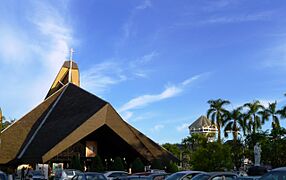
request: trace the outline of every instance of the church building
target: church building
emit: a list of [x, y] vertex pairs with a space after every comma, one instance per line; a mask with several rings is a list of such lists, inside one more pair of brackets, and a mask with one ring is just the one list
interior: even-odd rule
[[46, 99], [21, 118], [2, 131], [0, 135], [0, 167], [16, 167], [21, 164], [31, 164], [44, 163], [48, 164], [57, 163], [62, 163], [67, 168], [74, 156], [79, 157], [82, 162], [88, 165], [89, 159], [99, 155], [104, 163], [109, 163], [116, 157], [120, 157], [129, 164], [139, 157], [146, 165], [156, 159], [164, 161], [169, 161], [178, 162], [178, 159], [165, 149], [123, 120], [110, 103], [85, 90], [80, 87], [80, 78], [78, 65], [73, 61], [71, 56], [70, 60], [65, 61], [47, 94]]

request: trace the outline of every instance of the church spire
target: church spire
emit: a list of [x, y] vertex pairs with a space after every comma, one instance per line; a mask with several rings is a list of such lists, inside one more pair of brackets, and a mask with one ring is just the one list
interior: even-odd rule
[[65, 85], [69, 83], [73, 83], [75, 85], [80, 86], [79, 71], [77, 64], [74, 62], [73, 57], [74, 52], [73, 48], [71, 48], [69, 54], [70, 56], [68, 60], [64, 62], [64, 63], [54, 81], [45, 99], [49, 97], [49, 96], [53, 94], [58, 90]]
[[68, 82], [71, 83], [72, 81], [72, 69], [73, 59], [72, 59], [74, 51], [72, 47], [70, 50], [70, 54], [69, 65], [70, 63], [69, 68], [69, 73]]

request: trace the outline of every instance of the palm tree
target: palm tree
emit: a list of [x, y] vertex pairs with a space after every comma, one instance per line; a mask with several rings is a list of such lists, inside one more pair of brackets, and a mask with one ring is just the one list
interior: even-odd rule
[[232, 131], [234, 143], [236, 143], [238, 138], [238, 134], [242, 129], [244, 134], [245, 132], [245, 120], [243, 115], [241, 111], [242, 109], [242, 107], [237, 107], [239, 108], [234, 109], [225, 116], [227, 116], [222, 124], [225, 125], [224, 131], [225, 135], [225, 137], [228, 137], [228, 133]]
[[246, 123], [247, 129], [249, 134], [253, 133], [257, 133], [255, 132], [262, 127], [260, 126], [265, 122], [262, 120], [266, 118], [260, 118], [261, 113], [265, 108], [260, 104], [261, 103], [257, 100], [250, 103], [248, 103], [244, 104], [244, 108], [245, 106], [248, 110], [245, 115], [246, 120], [248, 120], [247, 125]]
[[280, 127], [279, 117], [283, 118], [284, 116], [283, 117], [283, 112], [284, 112], [282, 108], [282, 110], [278, 110], [276, 109], [277, 105], [277, 104], [276, 100], [274, 103], [269, 103], [268, 109], [267, 107], [264, 112], [261, 112], [262, 115], [265, 115], [263, 116], [265, 120], [269, 120], [269, 116], [272, 120], [272, 128], [275, 129], [281, 128]]
[[216, 100], [209, 100], [208, 102], [210, 106], [210, 107], [207, 112], [207, 117], [211, 119], [212, 123], [215, 123], [217, 127], [218, 131], [218, 142], [221, 142], [221, 129], [223, 121], [223, 119], [228, 112], [223, 106], [231, 103], [227, 100], [218, 99]]

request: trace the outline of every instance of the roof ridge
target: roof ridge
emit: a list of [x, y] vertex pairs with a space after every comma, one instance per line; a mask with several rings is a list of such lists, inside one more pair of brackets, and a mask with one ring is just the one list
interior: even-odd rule
[[30, 145], [32, 141], [35, 137], [38, 132], [46, 121], [49, 116], [58, 103], [61, 98], [66, 90], [68, 86], [63, 86], [64, 88], [60, 95], [58, 96], [56, 100], [53, 104], [52, 106], [47, 113], [44, 118], [35, 131], [32, 136], [24, 147], [20, 153], [17, 158], [20, 159], [23, 155], [28, 147]]

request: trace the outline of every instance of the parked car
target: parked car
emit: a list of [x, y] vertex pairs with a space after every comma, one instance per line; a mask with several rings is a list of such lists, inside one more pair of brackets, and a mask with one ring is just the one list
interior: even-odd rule
[[36, 170], [37, 171], [33, 171], [32, 174], [32, 179], [35, 180], [44, 180], [45, 178], [44, 173], [43, 175], [42, 171]]
[[104, 175], [108, 180], [112, 180], [119, 177], [123, 177], [128, 176], [128, 173], [124, 171], [108, 171], [104, 173]]
[[139, 175], [133, 175], [129, 176], [121, 177], [116, 178], [116, 180], [163, 180], [170, 174], [164, 173], [150, 173], [152, 174], [148, 174], [144, 175], [145, 174]]
[[263, 175], [260, 179], [261, 180], [285, 180], [286, 178], [286, 167], [282, 167], [274, 169]]
[[179, 171], [181, 172], [177, 172], [172, 174], [165, 179], [168, 180], [189, 180], [193, 178], [195, 176], [199, 174], [201, 174], [204, 172], [200, 171]]
[[79, 174], [78, 174], [73, 177], [72, 180], [107, 180], [107, 179], [102, 173], [92, 172], [87, 172]]
[[237, 178], [238, 176], [237, 174], [229, 172], [211, 172], [209, 173], [202, 173], [192, 178], [192, 180], [232, 180]]
[[73, 169], [64, 169], [62, 170], [57, 170], [55, 173], [54, 180], [68, 180], [72, 179], [75, 175], [83, 173], [81, 171]]
[[4, 172], [0, 171], [0, 180], [7, 180], [8, 179], [6, 174]]
[[239, 180], [259, 180], [261, 176], [240, 176], [236, 179]]

